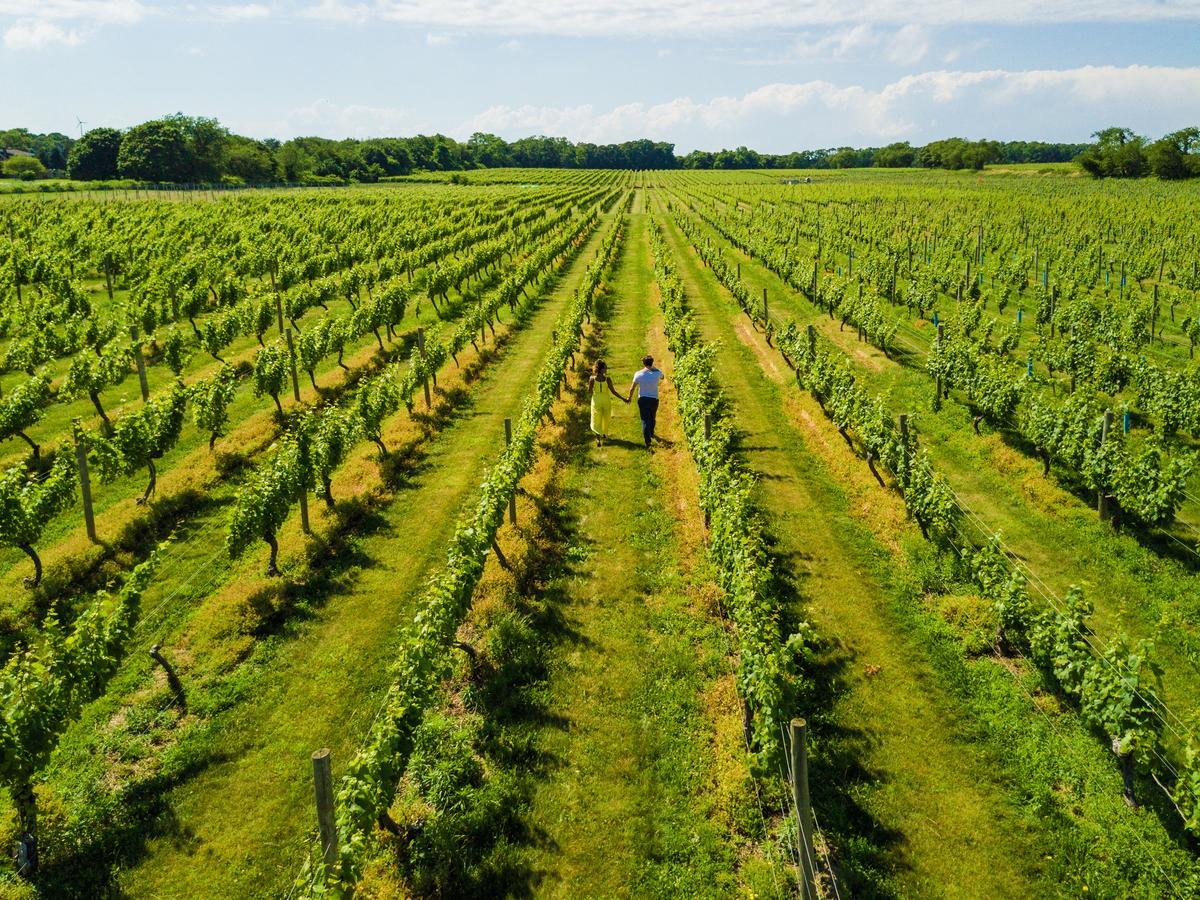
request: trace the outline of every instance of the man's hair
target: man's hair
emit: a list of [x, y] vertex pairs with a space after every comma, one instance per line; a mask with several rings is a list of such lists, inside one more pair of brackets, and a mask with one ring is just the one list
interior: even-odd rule
[[652, 356], [648, 355], [642, 358], [642, 362], [644, 366], [649, 367], [653, 365], [654, 360]]

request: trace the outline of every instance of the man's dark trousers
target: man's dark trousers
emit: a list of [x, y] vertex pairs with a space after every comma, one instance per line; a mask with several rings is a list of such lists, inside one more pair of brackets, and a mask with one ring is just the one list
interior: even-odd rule
[[646, 446], [650, 447], [654, 435], [657, 409], [659, 404], [658, 398], [638, 397], [638, 403], [642, 426], [643, 436]]

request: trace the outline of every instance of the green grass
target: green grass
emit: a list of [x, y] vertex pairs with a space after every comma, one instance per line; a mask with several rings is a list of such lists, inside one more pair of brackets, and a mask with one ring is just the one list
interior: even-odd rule
[[803, 611], [822, 637], [823, 648], [815, 667], [832, 698], [813, 697], [822, 708], [797, 712], [818, 718], [816, 778], [833, 775], [831, 786], [816, 791], [830, 804], [817, 812], [846, 844], [847, 883], [853, 893], [1018, 896], [1040, 877], [1029, 833], [994, 784], [974, 773], [986, 770], [985, 761], [961, 732], [952, 697], [937, 687], [931, 667], [889, 610], [895, 595], [885, 576], [886, 556], [874, 541], [850, 520], [844, 497], [806, 446], [808, 440], [788, 419], [780, 385], [763, 373], [763, 363], [745, 342], [752, 332], [746, 319], [704, 270], [672, 224], [665, 229], [705, 339], [720, 341], [717, 376], [729, 395], [746, 465], [761, 477], [763, 507], [767, 511], [778, 558], [797, 587]]
[[[1134, 534], [1118, 533], [1097, 521], [1093, 496], [1073, 494], [1064, 483], [1042, 477], [1040, 463], [997, 433], [973, 434], [970, 412], [956, 400], [946, 401], [941, 412], [931, 412], [932, 383], [923, 368], [924, 357], [893, 355], [892, 360], [866, 342], [859, 342], [852, 327], [841, 330], [838, 322], [819, 312], [761, 263], [730, 249], [726, 255], [739, 260], [743, 279], [755, 296], [766, 287], [776, 319], [810, 323], [849, 357], [861, 382], [882, 396], [891, 411], [915, 413], [914, 421], [938, 471], [946, 476], [963, 503], [978, 516], [979, 524], [963, 523], [969, 536], [977, 542], [998, 531], [1020, 560], [1059, 597], [1073, 584], [1083, 585], [1095, 604], [1094, 629], [1106, 641], [1121, 633], [1156, 641], [1156, 656], [1164, 667], [1162, 698], [1182, 717], [1193, 713], [1200, 690], [1200, 637], [1194, 624], [1200, 613], [1200, 583], [1195, 556], [1167, 541], [1142, 543]], [[1179, 750], [1179, 738], [1168, 732], [1167, 745]], [[714, 230], [707, 231], [715, 242], [721, 240]]]
[[[810, 619], [819, 638], [805, 672], [803, 715], [811, 721], [811, 795], [844, 897], [1190, 896], [1200, 894], [1200, 870], [1162, 803], [1126, 810], [1112, 756], [1023, 661], [993, 655], [991, 613], [946, 558], [919, 539], [896, 493], [878, 487], [783, 362], [700, 262], [662, 210], [663, 193], [636, 192], [624, 245], [523, 496], [521, 522], [500, 531], [515, 574], [490, 564], [462, 637], [478, 648], [478, 670], [464, 663], [447, 685], [446, 703], [424, 723], [393, 816], [414, 829], [409, 842], [382, 836], [362, 887], [363, 896], [786, 896], [795, 875], [783, 858], [782, 772], [751, 779], [727, 640], [705, 554], [695, 478], [667, 381], [655, 455], [642, 450], [636, 406], [615, 402], [613, 441], [598, 449], [587, 430], [586, 368], [602, 354], [620, 391], [649, 350], [671, 376], [651, 268], [647, 210], [658, 209], [704, 338], [718, 342], [716, 365], [740, 430], [743, 463], [760, 477], [759, 497], [789, 611]], [[44, 896], [282, 897], [306, 857], [314, 822], [309, 752], [330, 746], [336, 778], [366, 732], [425, 574], [440, 561], [456, 519], [532, 387], [555, 321], [599, 242], [602, 226], [516, 329], [500, 329], [500, 342], [443, 377], [440, 407], [389, 423], [391, 458], [381, 465], [361, 446], [334, 479], [335, 514], [312, 503], [316, 536], [304, 538], [292, 516], [280, 537], [287, 585], [262, 577], [265, 550], [231, 563], [222, 549], [224, 515], [235, 486], [191, 435], [163, 467], [180, 478], [141, 535], [181, 522], [181, 533], [145, 603], [145, 619], [121, 673], [65, 738], [39, 791], [46, 839]], [[998, 436], [974, 437], [963, 407], [919, 416], [924, 441], [963, 499], [1054, 585], [1091, 578], [1102, 631], [1131, 626], [1164, 639], [1171, 697], [1187, 704], [1200, 677], [1189, 642], [1193, 576], [1131, 539], [1098, 525], [1089, 509]], [[774, 314], [812, 322], [851, 356], [858, 374], [896, 410], [925, 408], [928, 380], [920, 370], [886, 358], [815, 312], [761, 266], [739, 255], [750, 288], [768, 287]], [[188, 687], [188, 711], [179, 711], [143, 649], [160, 640]], [[271, 418], [241, 395], [245, 434], [269, 441]], [[62, 522], [55, 553], [69, 548], [79, 525]], [[15, 583], [22, 567], [0, 556], [0, 577]], [[117, 521], [120, 499], [104, 499], [106, 521]], [[375, 338], [366, 337], [357, 361], [368, 367]], [[1104, 598], [1133, 597], [1130, 609]]]
[[[782, 444], [790, 448], [810, 445], [836, 474], [849, 499], [829, 488], [821, 515], [802, 518], [793, 528], [807, 537], [820, 530], [822, 520], [846, 522], [848, 533], [839, 539], [840, 546], [867, 548], [882, 539], [890, 553], [869, 552], [885, 603], [873, 613], [887, 620], [890, 639], [908, 646], [908, 657], [926, 672], [916, 685], [931, 707], [936, 696], [944, 697], [945, 733], [921, 729], [904, 732], [921, 752], [943, 740], [963, 747], [942, 760], [992, 788], [987, 814], [1016, 825], [1024, 834], [1024, 877], [1041, 890], [1016, 882], [1016, 893], [1077, 894], [1086, 887], [1097, 896], [1152, 896], [1193, 891], [1198, 872], [1191, 854], [1179, 847], [1174, 813], [1157, 800], [1140, 812], [1129, 812], [1120, 799], [1120, 779], [1107, 749], [1051, 694], [1045, 693], [1039, 677], [1019, 660], [999, 661], [989, 655], [992, 621], [970, 588], [958, 583], [951, 560], [939, 557], [904, 524], [900, 498], [878, 489], [812, 401], [794, 402], [787, 398], [799, 394], [791, 374], [714, 279], [704, 272], [673, 225], [667, 229], [701, 293], [711, 297], [718, 320], [723, 306], [727, 337], [735, 322], [740, 354], [757, 356], [759, 369], [770, 374], [768, 391], [781, 390], [766, 407], [804, 428]], [[949, 842], [943, 822], [930, 820], [925, 849], [943, 867], [983, 849], [969, 831], [959, 834], [967, 848]], [[917, 894], [980, 890], [976, 878], [959, 871], [919, 885]], [[829, 724], [839, 733], [856, 721], [835, 681], [817, 694], [837, 698]], [[902, 784], [935, 772], [920, 760], [937, 760], [937, 753], [923, 753], [904, 762], [896, 780]], [[867, 734], [907, 716], [909, 700], [872, 716]], [[878, 831], [852, 816], [846, 837], [853, 852]], [[846, 609], [833, 625], [844, 630], [862, 628], [861, 613]], [[1021, 869], [1018, 856], [996, 857], [981, 870], [993, 876], [1005, 861]], [[901, 885], [915, 873], [910, 864], [897, 876]], [[919, 817], [926, 801], [914, 799], [911, 813]], [[853, 560], [827, 569], [836, 578]], [[886, 663], [871, 678], [881, 681], [889, 676]], [[890, 896], [896, 884], [871, 885]], [[785, 422], [771, 430], [776, 437], [788, 434]], [[809, 606], [820, 633], [824, 630], [815, 607]], [[916, 846], [901, 831], [903, 844], [910, 853]], [[763, 485], [768, 496], [776, 487], [770, 478]], [[833, 603], [834, 592], [822, 592], [818, 597]], [[867, 741], [868, 748], [886, 743]]]
[[[165, 627], [165, 653], [179, 665], [195, 705], [184, 719], [165, 707], [156, 674], [134, 657], [105, 699], [94, 706], [65, 740], [52, 772], [46, 807], [64, 806], [60, 834], [86, 834], [78, 846], [55, 846], [61, 867], [54, 875], [66, 886], [116, 877], [127, 895], [273, 896], [290, 883], [304, 857], [313, 818], [308, 753], [322, 745], [334, 749], [335, 776], [363, 735], [385, 683], [390, 649], [412, 612], [408, 604], [426, 571], [441, 555], [459, 510], [502, 440], [504, 415], [516, 416], [533, 380], [558, 309], [565, 303], [602, 232], [597, 231], [521, 330], [512, 333], [500, 358], [473, 390], [455, 389], [452, 426], [407, 460], [397, 451], [388, 466], [395, 499], [382, 505], [345, 499], [337, 517], [353, 525], [349, 539], [337, 527], [314, 546], [306, 580], [292, 587], [262, 586], [260, 558], [219, 566], [191, 611], [178, 610]], [[346, 478], [377, 480], [371, 451], [364, 448], [344, 469]], [[285, 571], [301, 572], [298, 533], [283, 539]], [[204, 537], [221, 562], [223, 533], [219, 527]], [[335, 479], [334, 490], [346, 499], [348, 489], [343, 478]]]
[[[707, 688], [727, 666], [718, 628], [692, 605], [669, 510], [673, 493], [642, 447], [636, 407], [616, 403], [613, 441], [597, 449], [582, 428], [563, 483], [578, 529], [571, 553], [572, 567], [555, 588], [566, 597], [561, 628], [568, 635], [551, 656], [546, 703], [552, 724], [540, 730], [539, 748], [556, 763], [533, 793], [529, 822], [532, 832], [543, 835], [528, 857], [537, 896], [725, 896], [734, 893], [738, 882], [733, 836], [721, 828], [707, 784], [713, 776], [712, 728], [701, 702]], [[653, 312], [645, 215], [635, 210], [610, 298], [599, 347], [622, 391], [647, 345]]]

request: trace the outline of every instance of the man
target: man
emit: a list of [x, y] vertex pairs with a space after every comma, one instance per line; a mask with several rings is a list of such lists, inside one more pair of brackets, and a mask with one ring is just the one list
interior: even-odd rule
[[655, 367], [653, 357], [648, 355], [642, 358], [643, 368], [634, 374], [628, 397], [632, 398], [635, 388], [638, 393], [638, 404], [642, 425], [643, 436], [646, 448], [650, 449], [655, 429], [656, 415], [659, 402], [659, 384], [665, 376], [663, 372]]

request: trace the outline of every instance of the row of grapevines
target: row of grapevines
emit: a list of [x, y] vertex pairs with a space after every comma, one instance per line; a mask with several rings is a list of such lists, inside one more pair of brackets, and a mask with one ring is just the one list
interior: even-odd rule
[[22, 830], [17, 862], [24, 864], [23, 874], [30, 878], [37, 874], [38, 805], [33, 786], [35, 777], [46, 766], [62, 734], [87, 703], [101, 695], [123, 657], [138, 616], [140, 600], [158, 564], [157, 551], [130, 573], [116, 596], [103, 592], [96, 596], [67, 631], [51, 610], [36, 642], [13, 655], [0, 671], [0, 782], [9, 788]]
[[375, 823], [389, 808], [413, 745], [413, 735], [448, 671], [449, 647], [469, 608], [470, 601], [510, 499], [535, 460], [537, 434], [541, 420], [550, 409], [569, 360], [581, 337], [583, 324], [622, 238], [622, 223], [619, 219], [602, 243], [600, 256], [589, 266], [556, 330], [557, 338], [539, 372], [535, 388], [513, 430], [513, 436], [483, 480], [478, 497], [465, 514], [451, 539], [444, 566], [429, 578], [423, 590], [413, 628], [405, 635], [389, 668], [390, 687], [362, 747], [349, 764], [337, 794], [336, 822], [340, 856], [329, 866], [317, 860], [301, 878], [309, 895], [324, 894], [331, 886], [350, 887], [358, 880]]
[[701, 342], [694, 317], [687, 307], [682, 281], [675, 270], [658, 221], [651, 219], [651, 243], [666, 337], [675, 362], [674, 378], [685, 435], [700, 476], [700, 501], [711, 522], [709, 549], [734, 627], [739, 663], [737, 672], [738, 692], [748, 703], [753, 713], [753, 739], [766, 766], [778, 758], [781, 734], [792, 713], [796, 684], [800, 680], [799, 664], [805, 652], [808, 627], [803, 623], [790, 634], [785, 634], [770, 556], [764, 538], [764, 524], [753, 498], [756, 478], [740, 466], [732, 447], [735, 431], [730, 417], [725, 414], [726, 401], [715, 376], [714, 346]]
[[[329, 477], [341, 458], [329, 462], [329, 470], [315, 473], [306, 447], [316, 432], [335, 434], [342, 453], [361, 437], [373, 441], [385, 456], [388, 451], [382, 437], [383, 422], [406, 402], [411, 410], [411, 395], [424, 377], [434, 377], [441, 365], [471, 339], [460, 327], [451, 341], [430, 340], [424, 355], [415, 347], [410, 367], [402, 375], [399, 361], [388, 366], [384, 371], [360, 384], [348, 401], [344, 413], [331, 407], [300, 421], [265, 462], [256, 467], [238, 493], [227, 534], [227, 548], [236, 559], [258, 540], [265, 541], [271, 550], [267, 573], [278, 576], [276, 534], [302, 491], [313, 490], [320, 481], [326, 502], [330, 504]], [[600, 220], [595, 212], [583, 217], [539, 248], [529, 260], [532, 265], [523, 266], [504, 283], [525, 287], [525, 280], [533, 281], [557, 263], [562, 263]], [[285, 387], [288, 370], [287, 350], [277, 342], [259, 352], [255, 362], [255, 391], [273, 396], [280, 410], [278, 395]], [[511, 297], [502, 285], [484, 306], [491, 309]]]
[[[1092, 609], [1079, 587], [1071, 587], [1062, 608], [1050, 603], [1036, 609], [1029, 596], [1026, 580], [1000, 550], [998, 540], [978, 549], [967, 545], [958, 528], [959, 508], [946, 480], [934, 472], [924, 451], [918, 453], [913, 423], [898, 431], [880, 398], [872, 398], [856, 385], [848, 359], [835, 350], [820, 349], [811, 326], [804, 335], [791, 323], [775, 335], [778, 348], [797, 373], [798, 382], [817, 398], [844, 437], [848, 428], [855, 432], [870, 464], [878, 459], [892, 472], [907, 508], [927, 538], [959, 555], [992, 607], [1000, 626], [998, 637], [1028, 650], [1032, 659], [1062, 691], [1078, 703], [1084, 722], [1104, 732], [1122, 768], [1128, 801], [1133, 802], [1134, 761], [1149, 766], [1160, 746], [1163, 706], [1154, 692], [1152, 646], [1146, 641], [1133, 645], [1122, 635], [1101, 651], [1094, 646], [1085, 622]], [[1187, 775], [1176, 789], [1176, 803], [1198, 819], [1200, 777]]]
[[[1184, 501], [1187, 481], [1193, 468], [1193, 454], [1184, 450], [1169, 455], [1162, 440], [1153, 439], [1140, 445], [1112, 429], [1102, 444], [1100, 435], [1105, 408], [1081, 391], [1058, 401], [1005, 359], [1012, 333], [1006, 333], [994, 347], [990, 341], [994, 322], [982, 323], [983, 303], [967, 298], [956, 315], [943, 322], [927, 362], [927, 372], [941, 383], [944, 392], [960, 387], [981, 417], [1000, 427], [1014, 427], [1042, 455], [1047, 473], [1052, 459], [1083, 477], [1090, 487], [1109, 496], [1115, 503], [1114, 515], [1124, 514], [1144, 526], [1161, 527], [1169, 524]], [[860, 281], [857, 301], [847, 301], [848, 281], [830, 275], [819, 281], [812, 266], [789, 269], [789, 281], [833, 315], [836, 310], [874, 344], [887, 352], [897, 326], [882, 313], [882, 297], [864, 292]], [[718, 276], [737, 285], [735, 295], [744, 306], [748, 291], [731, 275], [718, 250], [700, 242], [698, 229], [690, 219], [679, 215], [677, 221]], [[934, 409], [939, 408], [942, 396], [934, 396]], [[1192, 403], [1200, 410], [1199, 394]]]

